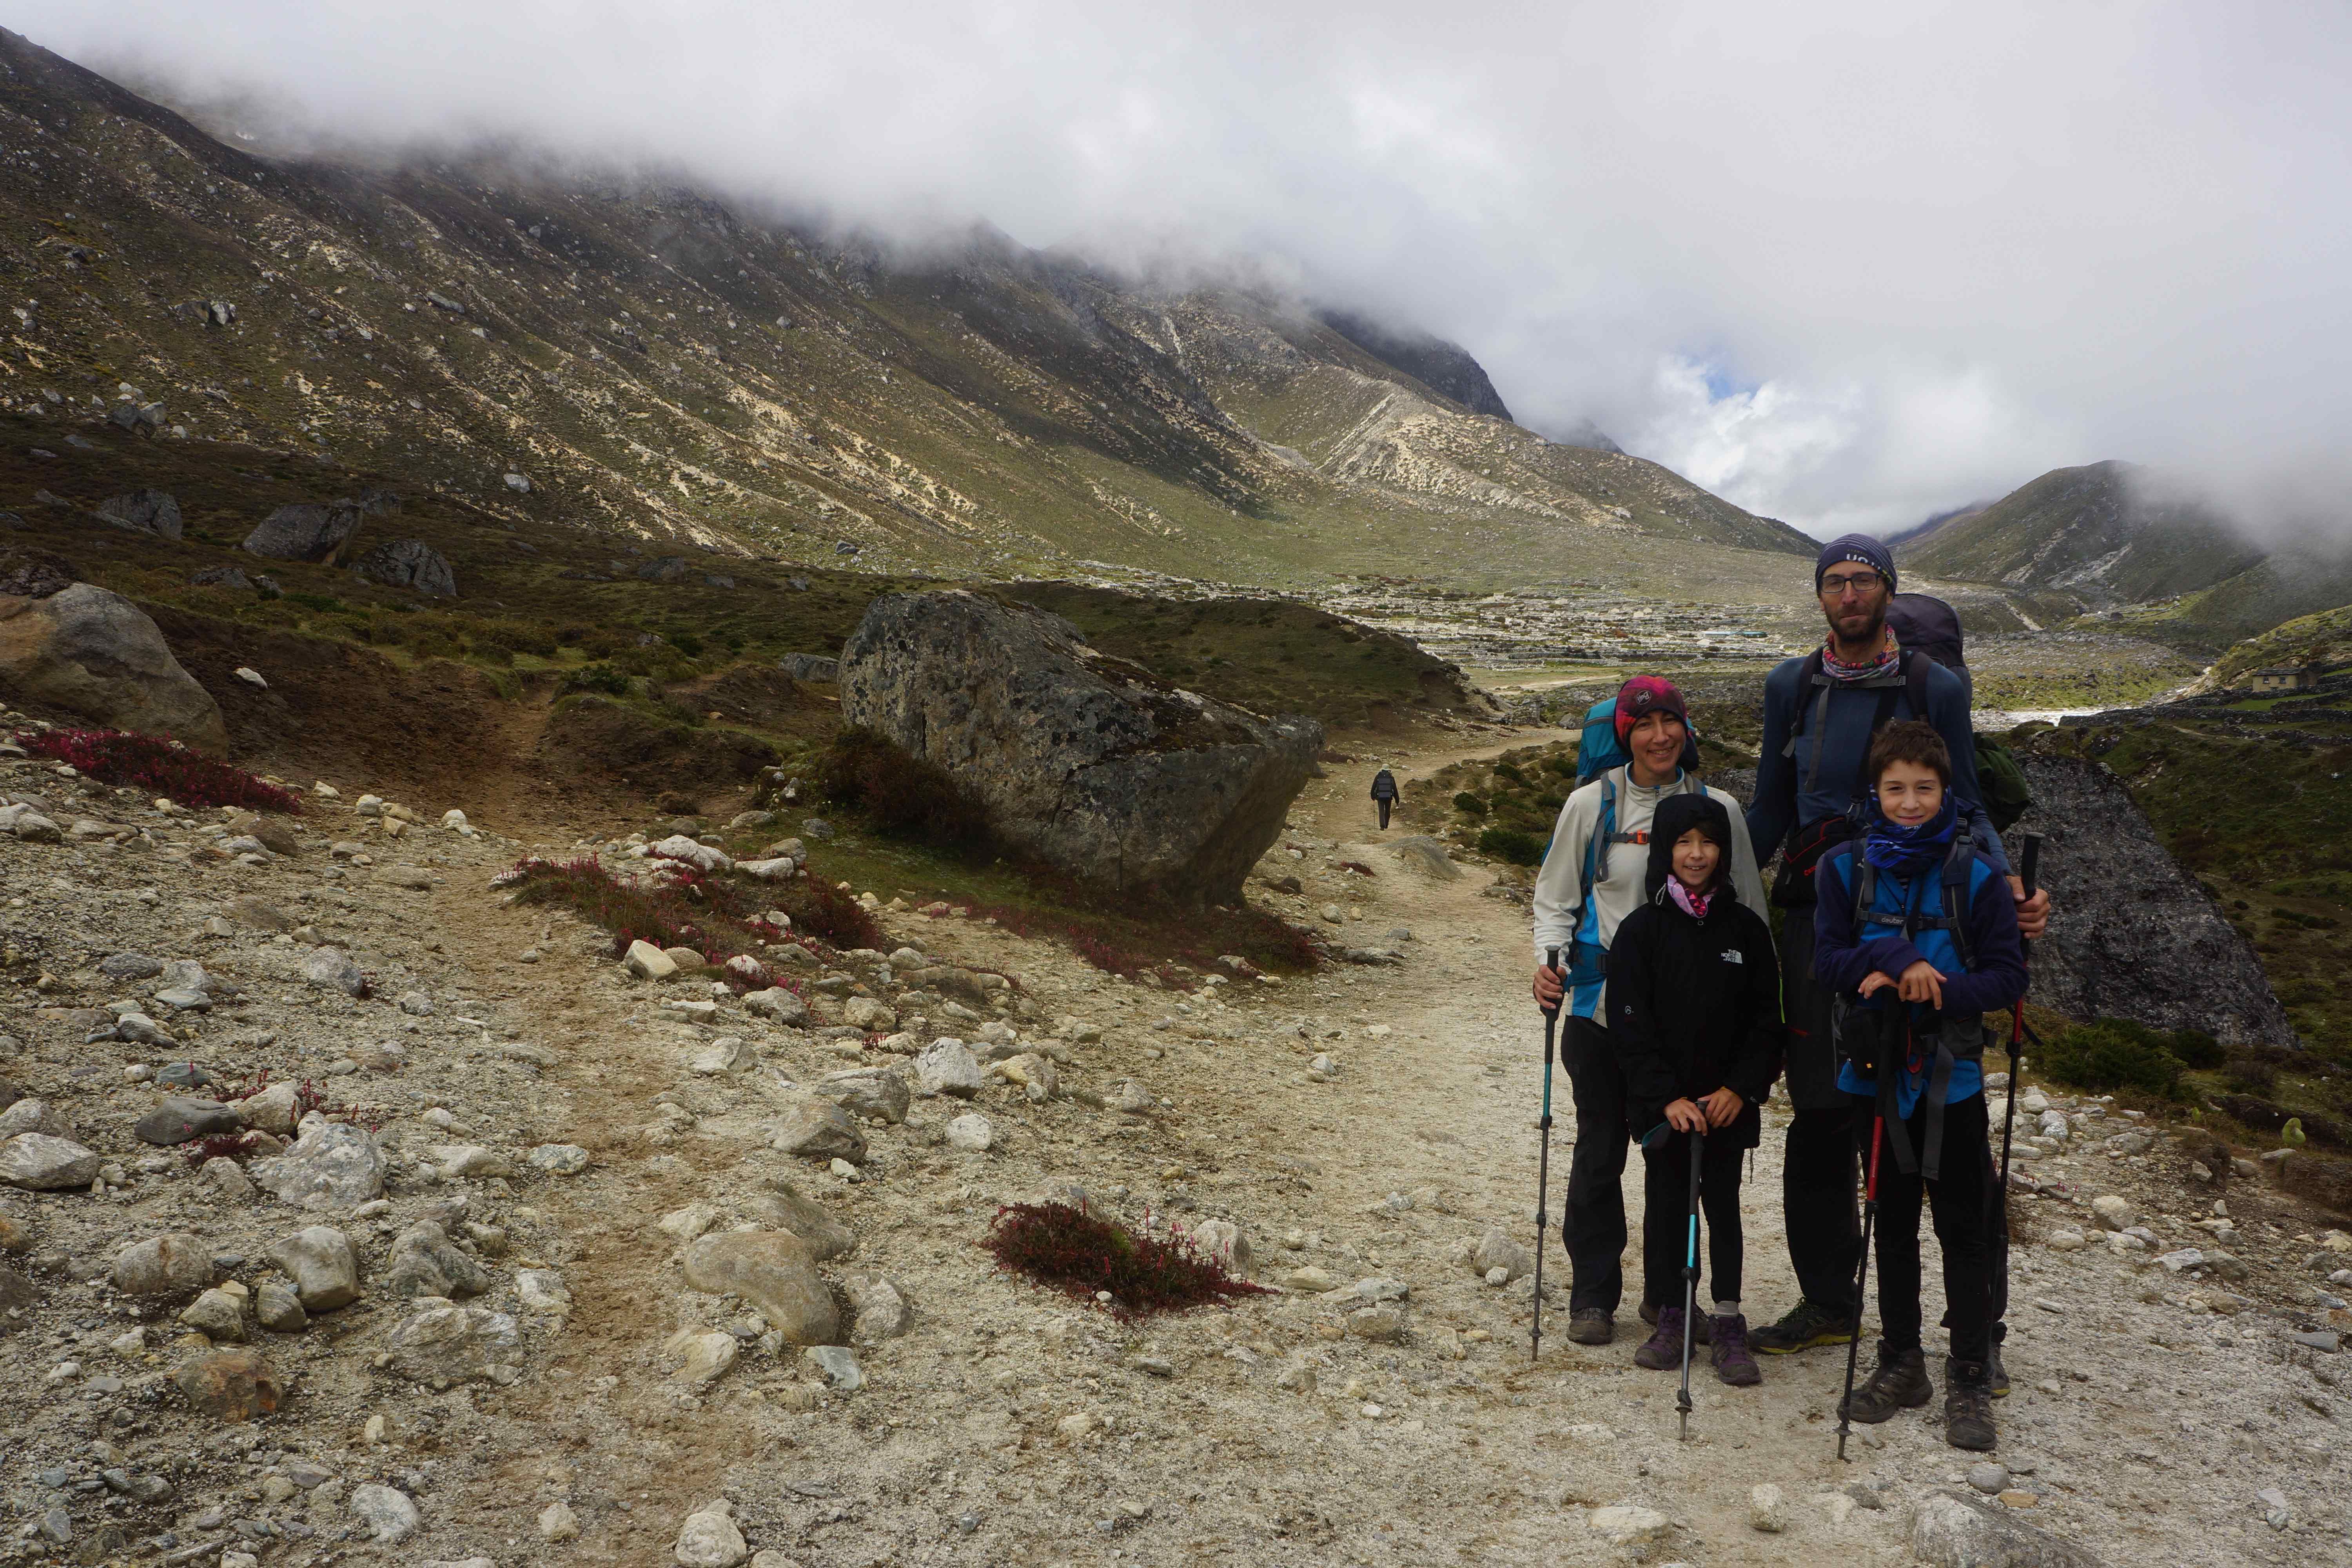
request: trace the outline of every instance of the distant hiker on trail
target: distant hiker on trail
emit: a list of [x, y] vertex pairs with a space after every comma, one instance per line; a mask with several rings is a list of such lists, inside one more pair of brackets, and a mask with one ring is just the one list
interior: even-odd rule
[[[1680, 691], [1663, 679], [1643, 676], [1625, 681], [1599, 738], [1589, 728], [1583, 751], [1599, 752], [1609, 740], [1625, 758], [1572, 793], [1563, 805], [1533, 892], [1534, 993], [1538, 1006], [1557, 1006], [1565, 994], [1569, 1016], [1560, 1057], [1571, 1078], [1577, 1132], [1561, 1234], [1571, 1262], [1570, 1339], [1587, 1345], [1610, 1343], [1622, 1291], [1622, 1255], [1627, 1240], [1622, 1180], [1629, 1138], [1625, 1073], [1605, 1024], [1605, 958], [1621, 921], [1647, 900], [1651, 821], [1660, 803], [1675, 795], [1708, 794], [1685, 763], [1695, 764], [1687, 710]], [[1764, 889], [1741, 813], [1730, 810], [1731, 878], [1741, 904], [1761, 910]], [[1543, 966], [1548, 948], [1570, 955], [1563, 973]]]
[[1869, 752], [1875, 806], [1860, 838], [1837, 845], [1822, 858], [1817, 876], [1816, 975], [1838, 998], [1838, 1089], [1852, 1098], [1865, 1169], [1876, 1170], [1879, 1340], [1876, 1370], [1847, 1407], [1853, 1422], [1877, 1423], [1933, 1398], [1921, 1341], [1919, 1210], [1925, 1194], [1942, 1252], [1950, 1345], [1947, 1374], [1946, 1441], [1961, 1449], [1992, 1449], [1990, 1163], [1981, 1060], [1988, 1037], [1985, 1017], [2006, 1013], [2028, 984], [2015, 901], [1998, 868], [1962, 832], [1948, 747], [1931, 725], [1907, 721], [1883, 729]]
[[1758, 911], [1740, 903], [1728, 874], [1736, 862], [1732, 815], [1717, 798], [1684, 794], [1662, 800], [1654, 812], [1644, 884], [1648, 900], [1620, 922], [1607, 959], [1610, 1029], [1623, 1069], [1631, 1126], [1645, 1159], [1644, 1295], [1660, 1305], [1655, 1331], [1633, 1357], [1641, 1367], [1666, 1371], [1678, 1365], [1685, 1334], [1677, 1269], [1686, 1235], [1691, 1135], [1706, 1134], [1700, 1152], [1701, 1203], [1708, 1238], [1711, 1359], [1719, 1382], [1741, 1387], [1760, 1382], [1740, 1305], [1744, 1250], [1738, 1190], [1741, 1156], [1760, 1142], [1760, 1107], [1781, 1065], [1780, 978], [1769, 931]]
[[[1857, 1177], [1851, 1102], [1837, 1088], [1830, 1036], [1831, 994], [1814, 977], [1815, 870], [1823, 852], [1847, 838], [1872, 787], [1867, 761], [1873, 738], [1895, 720], [1924, 721], [1947, 743], [1952, 793], [1969, 814], [1969, 836], [1998, 874], [2010, 872], [1999, 835], [1981, 811], [1967, 681], [1917, 651], [1902, 649], [1886, 621], [1897, 578], [1892, 554], [1875, 539], [1850, 534], [1823, 546], [1816, 562], [1817, 595], [1829, 628], [1822, 648], [1780, 664], [1767, 679], [1758, 784], [1746, 823], [1759, 855], [1783, 854], [1772, 900], [1786, 911], [1780, 933], [1791, 1121], [1786, 1137], [1782, 1176], [1784, 1228], [1801, 1299], [1777, 1322], [1757, 1330], [1752, 1342], [1763, 1353], [1785, 1353], [1852, 1340], [1859, 1306], [1852, 1299], [1860, 1238], [1853, 1198]], [[2021, 881], [2011, 877], [2017, 921], [2027, 937], [2039, 936], [2047, 920], [2047, 893], [2024, 898]]]
[[1381, 829], [1385, 830], [1389, 827], [1391, 809], [1401, 794], [1394, 774], [1385, 766], [1376, 773], [1370, 786], [1370, 796], [1378, 807]]

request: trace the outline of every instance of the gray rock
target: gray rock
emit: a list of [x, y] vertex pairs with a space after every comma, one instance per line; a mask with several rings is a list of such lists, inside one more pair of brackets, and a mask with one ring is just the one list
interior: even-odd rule
[[1320, 724], [1302, 717], [1272, 721], [1168, 685], [1138, 666], [1097, 653], [1066, 621], [1032, 609], [1005, 607], [967, 591], [882, 595], [872, 602], [841, 655], [842, 715], [949, 771], [990, 806], [999, 834], [1073, 876], [1122, 889], [1150, 885], [1180, 898], [1236, 903], [1248, 869], [1279, 836], [1287, 806], [1312, 771], [1324, 737]]
[[747, 1011], [783, 1026], [795, 1027], [805, 1026], [810, 1016], [807, 1005], [796, 994], [785, 989], [779, 987], [746, 994], [742, 1004]]
[[1914, 1521], [1911, 1544], [1916, 1562], [1937, 1568], [2098, 1568], [2098, 1560], [2085, 1550], [2019, 1520], [2007, 1511], [1945, 1493], [1928, 1497], [1920, 1503]]
[[794, 680], [829, 683], [839, 679], [839, 662], [837, 658], [808, 654], [793, 653], [782, 656], [777, 666]]
[[219, 1134], [240, 1132], [246, 1125], [242, 1110], [236, 1105], [196, 1097], [173, 1096], [141, 1118], [133, 1126], [133, 1134], [142, 1142], [160, 1146], [173, 1146]]
[[300, 970], [303, 979], [313, 986], [338, 990], [355, 998], [364, 996], [368, 990], [367, 981], [360, 967], [339, 949], [332, 946], [320, 946], [310, 950], [301, 960]]
[[893, 1125], [903, 1123], [911, 1099], [905, 1079], [895, 1069], [874, 1068], [851, 1069], [827, 1074], [815, 1085], [814, 1093], [831, 1100], [853, 1116], [882, 1119]]
[[121, 595], [87, 583], [79, 583], [44, 599], [17, 601], [0, 612], [0, 686], [15, 703], [39, 702], [111, 727], [173, 737], [203, 750], [225, 751], [227, 733], [218, 704], [176, 661], [155, 622]]
[[750, 1551], [743, 1535], [732, 1518], [732, 1505], [722, 1500], [705, 1505], [687, 1518], [672, 1548], [672, 1560], [682, 1568], [737, 1568], [750, 1558]]
[[904, 1334], [911, 1324], [911, 1314], [905, 1297], [896, 1281], [877, 1275], [851, 1280], [850, 1290], [855, 1315], [851, 1336], [854, 1344], [869, 1345]]
[[821, 1205], [806, 1197], [789, 1181], [774, 1180], [771, 1191], [757, 1194], [750, 1202], [770, 1224], [791, 1234], [805, 1245], [817, 1260], [828, 1259], [849, 1252], [856, 1247], [855, 1236]]
[[572, 1144], [543, 1144], [532, 1148], [526, 1156], [526, 1163], [541, 1173], [553, 1175], [574, 1175], [585, 1171], [591, 1163], [589, 1152], [583, 1147]]
[[799, 1156], [820, 1159], [840, 1158], [860, 1164], [867, 1153], [866, 1142], [857, 1127], [841, 1109], [826, 1100], [812, 1098], [797, 1102], [777, 1121], [769, 1143], [772, 1148]]
[[945, 1130], [946, 1140], [950, 1147], [968, 1152], [982, 1152], [992, 1147], [995, 1138], [993, 1127], [987, 1118], [975, 1112], [969, 1112], [951, 1119]]
[[490, 1288], [491, 1277], [474, 1258], [453, 1242], [439, 1224], [429, 1220], [412, 1225], [395, 1238], [390, 1255], [386, 1281], [394, 1295], [456, 1298], [480, 1294]]
[[912, 1065], [917, 1090], [927, 1097], [943, 1095], [963, 1099], [977, 1097], [985, 1082], [980, 1064], [962, 1040], [947, 1037], [935, 1041], [915, 1058]]
[[308, 1326], [308, 1314], [297, 1293], [288, 1286], [274, 1279], [263, 1281], [255, 1291], [256, 1319], [264, 1329], [279, 1333], [299, 1332]]
[[389, 1367], [399, 1375], [436, 1386], [484, 1380], [505, 1384], [518, 1376], [521, 1356], [519, 1328], [514, 1317], [477, 1306], [450, 1305], [424, 1307], [395, 1326], [386, 1342]]
[[364, 521], [366, 513], [359, 505], [347, 500], [326, 504], [297, 503], [278, 506], [241, 544], [247, 552], [273, 559], [332, 563], [345, 550]]
[[377, 1543], [390, 1544], [404, 1540], [421, 1527], [422, 1518], [416, 1504], [406, 1494], [392, 1487], [370, 1483], [353, 1488], [350, 1502], [352, 1514], [373, 1531], [373, 1538]]
[[102, 1162], [98, 1154], [73, 1141], [26, 1131], [0, 1142], [0, 1184], [37, 1191], [85, 1188], [96, 1180]]
[[22, 1133], [39, 1133], [52, 1138], [70, 1140], [75, 1136], [73, 1127], [45, 1099], [28, 1097], [15, 1099], [0, 1114], [0, 1142]]
[[711, 1294], [740, 1296], [790, 1342], [802, 1345], [832, 1342], [838, 1334], [838, 1309], [816, 1268], [814, 1251], [796, 1236], [775, 1231], [737, 1231], [704, 1236], [688, 1247], [682, 1260], [685, 1278], [690, 1288]]
[[1442, 880], [1456, 879], [1463, 875], [1462, 868], [1450, 858], [1442, 842], [1429, 836], [1412, 836], [1393, 842], [1388, 847], [1407, 868]]
[[2011, 1478], [2007, 1468], [1998, 1463], [1980, 1462], [1970, 1467], [1967, 1478], [1969, 1485], [1978, 1491], [1989, 1495], [1997, 1494], [2009, 1487]]
[[120, 529], [145, 532], [173, 541], [184, 537], [184, 519], [175, 498], [163, 490], [147, 489], [118, 495], [101, 502], [93, 510], [96, 516]]
[[855, 1393], [863, 1387], [865, 1380], [862, 1371], [850, 1349], [834, 1345], [814, 1345], [803, 1352], [804, 1361], [817, 1368], [830, 1387], [837, 1392]]
[[1498, 1227], [1492, 1227], [1484, 1235], [1472, 1254], [1471, 1268], [1483, 1277], [1497, 1267], [1505, 1268], [1507, 1283], [1530, 1273], [1534, 1264], [1527, 1247]]
[[163, 961], [142, 952], [127, 951], [115, 953], [101, 962], [99, 966], [99, 971], [111, 980], [140, 980], [160, 975], [163, 970]]
[[415, 1016], [431, 1016], [436, 1011], [431, 997], [422, 991], [412, 990], [402, 994], [398, 998], [396, 1005], [402, 1013]]
[[189, 1233], [171, 1233], [127, 1246], [115, 1258], [110, 1278], [115, 1290], [135, 1296], [181, 1296], [203, 1289], [213, 1282], [214, 1268], [210, 1247], [200, 1237]]
[[[2171, 858], [2113, 772], [2097, 762], [2027, 753], [2021, 756], [2036, 805], [2014, 832], [2033, 828], [2048, 834], [2042, 882], [2063, 916], [2032, 949], [2035, 1002], [2076, 1017], [2116, 1016], [2163, 1029], [2198, 1029], [2231, 1043], [2294, 1046], [2296, 1038], [2247, 938], [2232, 928], [2217, 901]], [[2012, 864], [2021, 852], [2021, 840], [2011, 841]]]
[[217, 1197], [235, 1202], [250, 1201], [258, 1189], [234, 1158], [215, 1156], [205, 1161], [196, 1173], [196, 1183]]
[[247, 1338], [244, 1321], [245, 1291], [216, 1287], [204, 1290], [192, 1304], [179, 1314], [178, 1321], [218, 1342], [242, 1343]]
[[289, 1279], [301, 1305], [310, 1311], [331, 1310], [357, 1300], [362, 1293], [359, 1257], [349, 1237], [336, 1226], [310, 1226], [282, 1239], [268, 1254], [270, 1263]]
[[286, 1203], [309, 1209], [346, 1212], [381, 1194], [386, 1162], [373, 1137], [364, 1130], [314, 1115], [305, 1120], [297, 1141], [281, 1155], [254, 1162], [248, 1170], [256, 1183]]
[[232, 565], [218, 565], [198, 569], [191, 574], [189, 580], [192, 585], [215, 585], [243, 592], [252, 592], [255, 587], [254, 582], [242, 569]]
[[388, 586], [408, 589], [426, 596], [456, 596], [458, 592], [453, 568], [445, 556], [419, 540], [399, 540], [382, 542], [360, 557], [351, 569], [361, 578]]

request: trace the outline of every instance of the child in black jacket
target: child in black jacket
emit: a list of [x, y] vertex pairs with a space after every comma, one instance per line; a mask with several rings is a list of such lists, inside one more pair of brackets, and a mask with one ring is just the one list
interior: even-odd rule
[[1623, 1064], [1631, 1122], [1645, 1157], [1644, 1269], [1648, 1297], [1660, 1304], [1655, 1332], [1634, 1354], [1639, 1365], [1662, 1370], [1680, 1364], [1684, 1325], [1681, 1280], [1686, 1230], [1690, 1135], [1702, 1131], [1701, 1204], [1708, 1234], [1711, 1357], [1721, 1382], [1748, 1386], [1760, 1381], [1739, 1303], [1744, 1247], [1738, 1205], [1740, 1155], [1759, 1142], [1760, 1107], [1780, 1070], [1783, 1046], [1779, 973], [1770, 935], [1761, 917], [1738, 902], [1729, 873], [1731, 826], [1723, 803], [1703, 795], [1678, 795], [1660, 801], [1652, 826], [1646, 902], [1621, 922], [1608, 957], [1609, 1032]]

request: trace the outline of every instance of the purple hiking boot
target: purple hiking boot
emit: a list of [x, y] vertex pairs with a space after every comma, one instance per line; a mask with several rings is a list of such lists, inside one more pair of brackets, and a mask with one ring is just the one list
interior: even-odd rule
[[1660, 1308], [1656, 1325], [1651, 1336], [1636, 1351], [1633, 1358], [1636, 1365], [1652, 1370], [1674, 1370], [1679, 1368], [1683, 1352], [1685, 1311], [1678, 1305]]
[[1712, 1316], [1711, 1361], [1719, 1382], [1731, 1386], [1750, 1386], [1760, 1383], [1760, 1369], [1748, 1344], [1748, 1329], [1744, 1314]]

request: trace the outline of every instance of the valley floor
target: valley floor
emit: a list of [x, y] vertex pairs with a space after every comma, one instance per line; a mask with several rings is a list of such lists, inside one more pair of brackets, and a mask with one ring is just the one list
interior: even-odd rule
[[[979, 921], [886, 908], [884, 946], [1014, 978], [985, 1022], [1068, 1058], [1056, 1099], [992, 1083], [976, 1103], [919, 1097], [850, 1177], [768, 1148], [769, 1126], [822, 1075], [877, 1052], [751, 1017], [730, 998], [702, 1022], [611, 961], [604, 933], [503, 900], [489, 879], [530, 846], [571, 844], [570, 824], [488, 822], [502, 840], [419, 827], [397, 842], [335, 801], [314, 801], [299, 854], [239, 861], [186, 823], [16, 763], [0, 791], [54, 798], [66, 843], [0, 842], [8, 939], [52, 972], [5, 1025], [19, 1042], [4, 1071], [118, 1167], [103, 1190], [0, 1196], [7, 1242], [35, 1294], [0, 1341], [0, 1482], [12, 1526], [0, 1561], [640, 1564], [670, 1560], [688, 1514], [723, 1496], [757, 1567], [922, 1563], [1910, 1563], [1921, 1511], [1975, 1492], [1932, 1407], [1858, 1435], [1846, 1465], [1833, 1458], [1838, 1354], [1766, 1360], [1762, 1387], [1733, 1391], [1695, 1373], [1691, 1440], [1676, 1442], [1673, 1375], [1634, 1370], [1632, 1300], [1611, 1348], [1566, 1342], [1566, 1259], [1550, 1241], [1543, 1358], [1529, 1362], [1530, 1279], [1491, 1288], [1454, 1257], [1494, 1227], [1530, 1240], [1540, 1068], [1524, 913], [1475, 867], [1421, 870], [1372, 825], [1369, 755], [1308, 787], [1264, 872], [1301, 878], [1304, 909], [1336, 914], [1349, 946], [1405, 926], [1402, 961], [1273, 984], [1237, 979], [1190, 997], [1126, 982]], [[2250, 1277], [2223, 1290], [2147, 1261], [2211, 1237], [2213, 1198], [2162, 1135], [2144, 1153], [2110, 1154], [2085, 1104], [2053, 1093], [2076, 1130], [2021, 1198], [2000, 1454], [2012, 1489], [2005, 1509], [2115, 1563], [2326, 1562], [2352, 1544], [2340, 1357], [2289, 1338], [2283, 1304], [2352, 1257], [2323, 1216], [2244, 1179], [2225, 1191]], [[90, 967], [123, 949], [196, 961], [226, 983], [184, 1049], [221, 1077], [315, 1078], [391, 1151], [384, 1196], [355, 1216], [218, 1191], [129, 1131], [156, 1094], [123, 1069], [181, 1058], [125, 1044], [83, 1045], [96, 1007], [144, 991]], [[368, 1263], [367, 1294], [291, 1335], [246, 1330], [291, 1387], [277, 1415], [229, 1426], [192, 1415], [171, 1374], [205, 1346], [107, 1280], [122, 1247], [170, 1230], [202, 1237], [218, 1274], [260, 1285], [280, 1238], [315, 1223], [345, 1226]], [[1074, 1186], [1134, 1225], [1232, 1220], [1277, 1294], [1136, 1327], [995, 1270], [980, 1246], [998, 1205]], [[913, 1306], [908, 1331], [854, 1349], [864, 1387], [844, 1392], [730, 1300], [689, 1291], [676, 1263], [685, 1239], [773, 1214], [777, 1181], [794, 1183], [857, 1237], [826, 1272], [862, 1299], [886, 1276]], [[1750, 1316], [1768, 1320], [1794, 1299], [1778, 1233], [1778, 1106], [1746, 1189]], [[488, 1287], [455, 1310], [406, 1300], [391, 1253], [429, 1218], [484, 1270]], [[435, 1367], [396, 1355], [418, 1314], [471, 1308], [468, 1332], [513, 1344]], [[1528, 741], [1435, 733], [1379, 740], [1405, 784], [1462, 757]], [[2159, 1241], [2145, 1252], [2049, 1246], [2113, 1193]], [[357, 1001], [304, 981], [299, 960], [322, 940], [373, 972], [374, 995]], [[738, 1350], [708, 1383], [681, 1376], [679, 1330], [720, 1331]], [[1401, 1338], [1369, 1340], [1350, 1310], [1395, 1289], [1402, 1286]], [[1551, 1163], [1556, 1213], [1574, 1137], [1564, 1074]], [[987, 1152], [950, 1146], [945, 1123], [974, 1110], [994, 1126]], [[586, 1150], [585, 1171], [553, 1174], [530, 1157], [548, 1144]], [[916, 1038], [984, 1028], [969, 1017], [898, 1020]], [[1783, 1494], [1774, 1534], [1750, 1522], [1759, 1485]], [[1116, 1110], [1128, 1079], [1161, 1102], [1148, 1114]], [[711, 1069], [721, 1037], [751, 1047], [735, 1067]], [[330, 857], [328, 840], [362, 843], [370, 864]], [[889, 996], [870, 959], [846, 966]], [[261, 904], [304, 928], [270, 931]]]

